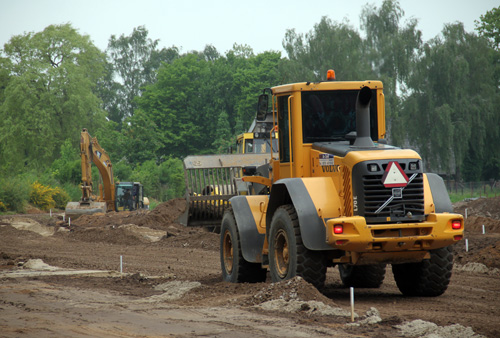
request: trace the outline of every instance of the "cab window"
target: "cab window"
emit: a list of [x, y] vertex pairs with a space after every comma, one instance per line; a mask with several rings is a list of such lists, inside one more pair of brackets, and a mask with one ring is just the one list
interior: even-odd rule
[[289, 122], [289, 112], [288, 101], [289, 95], [284, 96], [279, 96], [277, 100], [278, 110], [278, 127], [279, 131], [278, 135], [279, 139], [279, 144], [280, 162], [285, 163], [290, 162], [290, 155]]
[[254, 147], [253, 140], [249, 139], [248, 138], [245, 142], [245, 153], [253, 153], [254, 151]]

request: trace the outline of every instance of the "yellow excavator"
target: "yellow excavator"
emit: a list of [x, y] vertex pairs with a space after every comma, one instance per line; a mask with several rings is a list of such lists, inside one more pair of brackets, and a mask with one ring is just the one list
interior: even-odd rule
[[[109, 156], [105, 150], [100, 146], [96, 138], [91, 136], [86, 128], [82, 129], [80, 141], [80, 150], [82, 174], [82, 197], [80, 201], [76, 202], [69, 202], [66, 207], [65, 213], [67, 217], [76, 218], [83, 214], [92, 214], [101, 212], [129, 210], [135, 210], [140, 208], [147, 209], [149, 206], [149, 200], [143, 195], [143, 185], [138, 182], [124, 182], [115, 184], [114, 180], [112, 164]], [[99, 192], [98, 196], [94, 195], [94, 188], [92, 180], [91, 166], [92, 162], [96, 165], [99, 171], [100, 177]]]

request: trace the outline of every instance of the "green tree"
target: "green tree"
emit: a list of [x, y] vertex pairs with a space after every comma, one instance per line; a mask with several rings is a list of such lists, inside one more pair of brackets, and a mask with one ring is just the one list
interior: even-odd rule
[[219, 116], [217, 123], [217, 127], [216, 138], [213, 142], [212, 145], [217, 153], [223, 153], [227, 151], [229, 147], [233, 144], [233, 140], [228, 119], [228, 114], [224, 111], [222, 111]]
[[162, 200], [169, 200], [175, 198], [183, 197], [186, 190], [185, 186], [184, 169], [183, 164], [181, 160], [176, 158], [168, 157], [165, 161], [161, 163], [160, 168], [160, 173], [161, 181], [163, 185]]
[[456, 174], [457, 178], [476, 179], [484, 176], [487, 165], [495, 167], [500, 157], [499, 115], [497, 110], [499, 99], [499, 92], [494, 74], [495, 64], [492, 52], [486, 40], [474, 34], [465, 32], [463, 24], [445, 25], [441, 37], [436, 37], [422, 47], [422, 56], [416, 64], [415, 69], [408, 81], [409, 93], [403, 106], [405, 123], [410, 140], [417, 145], [427, 164], [427, 169], [443, 173]]
[[500, 6], [490, 10], [486, 12], [486, 14], [480, 16], [480, 20], [475, 20], [476, 30], [483, 36], [489, 39], [493, 47], [498, 51], [500, 51]]
[[71, 183], [76, 185], [81, 183], [82, 177], [81, 160], [79, 154], [79, 148], [74, 146], [73, 145], [70, 139], [66, 139], [61, 146], [60, 152], [61, 156], [52, 163], [50, 169], [52, 175], [58, 182], [63, 183]]
[[417, 59], [419, 49], [422, 43], [421, 37], [422, 33], [417, 28], [418, 21], [410, 18], [403, 26], [401, 22], [404, 16], [404, 12], [396, 0], [385, 0], [379, 8], [367, 4], [363, 9], [361, 15], [362, 28], [366, 33], [365, 45], [366, 51], [365, 60], [370, 64], [376, 78], [383, 81], [386, 100], [386, 123], [390, 140], [395, 144], [403, 144], [406, 137], [406, 127], [402, 125], [399, 113], [401, 102], [399, 95], [404, 92], [406, 82], [411, 73], [411, 67]]
[[244, 63], [235, 70], [233, 80], [234, 86], [233, 94], [236, 100], [235, 105], [236, 117], [235, 124], [233, 129], [237, 134], [247, 130], [256, 116], [258, 97], [264, 88], [268, 88], [279, 84], [279, 74], [278, 69], [281, 58], [281, 54], [278, 52], [267, 51], [244, 60]]
[[138, 109], [135, 113], [139, 115], [130, 120], [130, 130], [140, 130], [144, 137], [149, 137], [154, 134], [155, 142], [159, 142], [157, 153], [157, 158], [170, 155], [177, 157], [195, 153], [201, 149], [206, 149], [207, 144], [205, 136], [211, 130], [215, 128], [215, 119], [205, 116], [205, 109], [209, 104], [201, 99], [203, 94], [200, 90], [207, 78], [207, 62], [200, 59], [194, 54], [190, 54], [176, 60], [171, 64], [165, 64], [159, 69], [157, 82], [147, 88], [143, 95], [137, 99]]
[[150, 113], [156, 113], [155, 111], [147, 112], [139, 108], [132, 117], [127, 118], [122, 130], [123, 140], [121, 149], [116, 152], [121, 155], [119, 159], [124, 159], [133, 166], [151, 159], [159, 160], [162, 156], [160, 152], [163, 146], [161, 139], [163, 130], [159, 129], [153, 115]]
[[362, 40], [358, 32], [351, 27], [348, 22], [338, 23], [333, 21], [327, 17], [322, 17], [320, 22], [314, 25], [314, 28], [306, 34], [299, 34], [293, 29], [287, 30], [283, 42], [283, 46], [288, 56], [289, 61], [282, 63], [280, 70], [284, 75], [284, 79], [280, 79], [287, 83], [292, 82], [314, 81], [325, 80], [328, 69], [334, 69], [336, 73], [337, 78], [343, 80], [358, 80], [366, 77], [370, 74], [368, 64], [364, 62], [363, 55], [363, 47]]
[[104, 123], [104, 113], [100, 108], [100, 101], [94, 92], [97, 82], [103, 77], [105, 60], [104, 54], [97, 49], [86, 35], [81, 35], [69, 24], [49, 26], [41, 32], [15, 36], [4, 46], [2, 67], [8, 71], [9, 77], [3, 92], [3, 99], [0, 103], [0, 163], [9, 168], [10, 173], [26, 168], [46, 168], [58, 155], [58, 151], [63, 141], [69, 138], [76, 140], [79, 132], [83, 126], [93, 130]]
[[[141, 163], [144, 159], [144, 154], [152, 155], [159, 163], [169, 156], [180, 158], [190, 154], [214, 153], [221, 145], [219, 141], [226, 142], [233, 135], [247, 129], [255, 116], [257, 99], [263, 88], [277, 84], [277, 68], [280, 61], [280, 54], [276, 52], [266, 52], [255, 56], [248, 46], [235, 45], [225, 56], [221, 56], [213, 47], [207, 46], [202, 53], [191, 53], [181, 56], [170, 64], [164, 63], [159, 69], [156, 83], [147, 87], [142, 96], [137, 98], [138, 107], [133, 116], [128, 119], [125, 128], [125, 136], [130, 131], [143, 137], [140, 144], [136, 144], [127, 154], [131, 163]], [[218, 122], [222, 115], [225, 121]]]
[[140, 96], [146, 85], [153, 84], [156, 80], [157, 71], [162, 62], [170, 63], [179, 56], [177, 47], [158, 49], [159, 40], [153, 40], [148, 37], [148, 31], [143, 25], [133, 29], [132, 35], [126, 36], [122, 35], [117, 38], [114, 34], [110, 38], [107, 51], [110, 57], [111, 71], [111, 75], [104, 84], [101, 91], [105, 106], [110, 113], [109, 118], [121, 125], [125, 117], [132, 116], [136, 107], [135, 99]]

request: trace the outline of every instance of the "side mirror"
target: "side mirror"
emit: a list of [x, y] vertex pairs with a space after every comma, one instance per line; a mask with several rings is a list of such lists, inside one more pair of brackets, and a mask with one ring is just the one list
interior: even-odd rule
[[259, 97], [256, 117], [257, 121], [264, 121], [266, 118], [268, 108], [268, 104], [269, 98], [267, 94], [261, 94]]
[[247, 176], [251, 176], [255, 175], [257, 171], [257, 167], [255, 166], [246, 166], [242, 168], [243, 174], [243, 175]]

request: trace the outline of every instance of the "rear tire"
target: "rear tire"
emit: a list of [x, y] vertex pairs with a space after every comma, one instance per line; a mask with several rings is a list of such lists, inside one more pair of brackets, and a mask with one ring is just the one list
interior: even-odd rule
[[393, 274], [397, 285], [400, 291], [406, 296], [412, 296], [435, 297], [443, 294], [446, 290], [451, 279], [453, 264], [453, 255], [451, 246], [430, 251], [431, 258], [418, 263], [394, 264], [392, 267]]
[[313, 251], [306, 248], [302, 241], [299, 223], [297, 214], [293, 205], [284, 205], [277, 209], [272, 219], [269, 237], [269, 264], [271, 277], [273, 282], [278, 282], [300, 276], [317, 288], [323, 288], [326, 278], [326, 260], [324, 254], [319, 251]]
[[260, 263], [251, 263], [245, 260], [242, 254], [241, 245], [239, 238], [239, 234], [234, 215], [232, 210], [230, 209], [225, 212], [220, 229], [220, 255], [222, 275], [223, 281], [235, 283], [246, 282], [253, 283], [266, 281], [267, 270], [262, 268]]
[[344, 285], [348, 287], [365, 288], [379, 288], [382, 284], [385, 277], [386, 269], [386, 264], [368, 265], [362, 265], [358, 266], [345, 264], [339, 264], [338, 266], [341, 279]]

